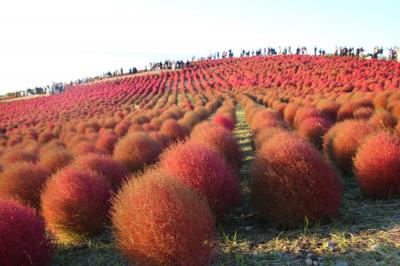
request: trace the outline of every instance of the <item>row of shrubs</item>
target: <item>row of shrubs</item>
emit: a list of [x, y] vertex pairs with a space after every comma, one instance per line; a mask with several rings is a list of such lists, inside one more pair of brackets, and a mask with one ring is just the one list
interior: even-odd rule
[[[188, 134], [176, 136], [162, 148], [160, 144], [143, 132], [128, 133], [116, 144], [112, 159], [109, 155], [92, 153], [75, 158], [72, 162], [54, 173], [42, 165], [29, 162], [21, 162], [9, 165], [2, 174], [0, 181], [0, 214], [1, 220], [0, 239], [7, 239], [9, 244], [0, 245], [0, 265], [47, 265], [51, 260], [55, 243], [66, 244], [78, 244], [103, 231], [107, 223], [113, 225], [118, 246], [129, 261], [142, 265], [205, 265], [211, 258], [216, 218], [222, 216], [239, 201], [240, 195], [239, 179], [236, 173], [242, 162], [242, 154], [232, 131], [236, 123], [233, 100], [226, 100], [223, 106], [219, 108], [211, 122], [203, 122], [196, 125], [187, 140]], [[36, 230], [29, 241], [24, 241], [29, 230]], [[46, 235], [46, 229], [51, 232], [50, 236]], [[172, 132], [181, 132], [173, 127]], [[22, 234], [15, 235], [15, 229]]]
[[400, 95], [396, 90], [361, 94], [350, 93], [339, 96], [337, 100], [331, 99], [325, 99], [319, 96], [300, 99], [295, 97], [288, 104], [276, 101], [272, 95], [266, 96], [259, 94], [253, 96], [257, 101], [272, 107], [280, 113], [287, 124], [296, 129], [298, 133], [322, 149], [326, 159], [332, 163], [344, 176], [354, 176], [358, 183], [363, 194], [371, 197], [384, 198], [392, 197], [399, 192], [400, 178], [398, 174], [399, 155], [400, 122], [399, 124]]

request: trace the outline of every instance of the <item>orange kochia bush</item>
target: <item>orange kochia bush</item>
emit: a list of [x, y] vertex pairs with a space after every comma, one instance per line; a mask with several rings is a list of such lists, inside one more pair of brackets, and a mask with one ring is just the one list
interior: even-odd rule
[[51, 177], [48, 181], [41, 195], [41, 203], [42, 213], [49, 229], [61, 243], [79, 243], [88, 237], [100, 232], [104, 227], [108, 219], [108, 213], [110, 205], [111, 189], [105, 177], [88, 170], [82, 169], [64, 168]]
[[356, 179], [360, 186], [362, 192], [369, 196], [381, 198], [386, 198], [400, 193], [400, 136], [383, 131], [376, 134], [369, 136], [360, 146], [354, 159], [354, 170]]
[[324, 153], [329, 160], [333, 163], [341, 170], [345, 173], [351, 172], [352, 168], [352, 159], [354, 156], [360, 143], [369, 135], [375, 132], [377, 129], [366, 121], [360, 120], [345, 120], [345, 121], [337, 123], [325, 134], [323, 142], [323, 147]]
[[3, 173], [0, 174], [0, 198], [7, 199], [14, 199], [22, 203], [35, 208], [39, 208], [40, 204], [40, 194], [47, 179], [51, 174], [51, 172], [42, 166], [28, 162], [17, 162], [6, 167]]
[[149, 137], [146, 133], [140, 132], [135, 133], [129, 133], [116, 144], [113, 155], [114, 159], [121, 163], [131, 171], [133, 172], [141, 170], [148, 164], [151, 164], [157, 161], [158, 156], [161, 151], [161, 143], [154, 139]]
[[206, 200], [203, 196], [195, 192], [171, 175], [159, 169], [148, 169], [145, 173], [135, 177], [125, 184], [114, 200], [112, 211], [112, 221], [118, 246], [129, 261], [138, 265], [206, 265], [210, 263], [213, 242], [214, 224], [215, 219], [210, 210]]

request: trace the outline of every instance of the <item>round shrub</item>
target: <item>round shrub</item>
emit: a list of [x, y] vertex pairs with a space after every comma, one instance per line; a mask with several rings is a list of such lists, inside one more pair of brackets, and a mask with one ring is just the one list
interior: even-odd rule
[[20, 149], [13, 148], [5, 151], [2, 155], [0, 159], [0, 164], [4, 166], [14, 163], [23, 161], [26, 162], [35, 162], [37, 158], [36, 157], [32, 152], [30, 152]]
[[119, 139], [116, 135], [112, 134], [103, 134], [99, 136], [100, 137], [96, 140], [95, 145], [96, 149], [103, 153], [108, 154], [112, 154], [116, 143], [117, 143]]
[[53, 172], [53, 173], [69, 164], [73, 159], [73, 158], [72, 154], [65, 149], [61, 148], [54, 148], [47, 150], [47, 151], [40, 154], [40, 159], [39, 163], [45, 168], [48, 169]]
[[286, 130], [282, 128], [278, 127], [274, 127], [270, 128], [265, 128], [259, 131], [254, 137], [254, 146], [256, 149], [257, 150], [266, 142], [276, 134], [279, 133], [286, 132]]
[[226, 115], [219, 114], [214, 117], [213, 122], [214, 123], [223, 127], [228, 130], [233, 131], [235, 128], [235, 122], [233, 118], [227, 115]]
[[388, 129], [393, 129], [396, 125], [396, 121], [391, 115], [388, 111], [379, 111], [381, 112], [377, 112], [370, 118], [369, 122], [374, 126], [377, 128]]
[[243, 160], [243, 155], [239, 145], [237, 141], [232, 132], [222, 127], [218, 126], [216, 127], [210, 126], [207, 128], [203, 129], [200, 127], [193, 130], [191, 134], [191, 140], [200, 143], [204, 144], [220, 152], [224, 157], [227, 163], [229, 163], [232, 168], [238, 169], [241, 167]]
[[284, 120], [288, 125], [292, 125], [293, 124], [293, 120], [299, 107], [297, 104], [293, 103], [288, 103], [290, 104], [287, 104], [283, 112]]
[[53, 247], [50, 240], [46, 237], [45, 226], [44, 222], [38, 217], [33, 209], [24, 206], [17, 202], [9, 200], [0, 200], [0, 265], [26, 265], [41, 266], [50, 264], [53, 254]]
[[112, 190], [116, 191], [120, 186], [128, 173], [128, 169], [123, 165], [108, 156], [104, 155], [92, 154], [88, 154], [90, 155], [83, 156], [75, 160], [72, 167], [82, 169], [86, 169], [91, 170], [106, 177], [109, 183]]
[[42, 166], [27, 162], [18, 162], [14, 164], [8, 165], [0, 175], [0, 198], [7, 199], [13, 199], [34, 208], [39, 208], [40, 204], [40, 193], [47, 179], [51, 174], [51, 172]]
[[338, 109], [339, 111], [340, 106], [339, 104], [332, 100], [323, 100], [319, 102], [316, 107], [318, 109], [322, 112], [322, 114], [329, 118], [332, 121], [336, 121], [337, 115]]
[[336, 217], [340, 208], [341, 189], [339, 180], [332, 168], [327, 164], [319, 153], [310, 143], [296, 135], [284, 132], [276, 134], [260, 148], [254, 161], [252, 167], [252, 177], [250, 186], [252, 198], [255, 206], [261, 217], [274, 224], [282, 226], [300, 226], [306, 219], [311, 223]]
[[118, 161], [127, 167], [131, 172], [142, 170], [145, 165], [154, 163], [156, 162], [161, 151], [161, 146], [159, 142], [149, 137], [146, 133], [140, 132], [132, 133], [127, 135], [118, 142], [115, 147], [113, 155], [114, 159]]
[[224, 159], [220, 153], [203, 144], [193, 142], [180, 143], [169, 148], [166, 152], [161, 155], [160, 166], [172, 175], [186, 184], [196, 191], [206, 196], [210, 205], [212, 210], [217, 214], [222, 214], [239, 201], [240, 193], [239, 180], [230, 167], [228, 167]]
[[162, 125], [160, 129], [160, 132], [164, 134], [174, 141], [177, 140], [181, 140], [188, 136], [189, 132], [189, 130], [184, 126], [178, 123], [176, 120], [172, 119], [167, 119]]
[[399, 193], [400, 191], [400, 137], [383, 131], [366, 138], [359, 148], [354, 159], [354, 171], [356, 179], [359, 184], [361, 191], [368, 196], [382, 198], [386, 198]]
[[311, 107], [302, 107], [298, 109], [294, 117], [293, 122], [293, 127], [298, 128], [305, 120], [310, 118], [313, 117], [318, 117], [323, 118], [327, 120], [322, 113], [322, 112], [315, 108]]
[[48, 143], [50, 141], [55, 138], [54, 134], [52, 132], [46, 131], [48, 132], [44, 132], [39, 135], [38, 140], [39, 143], [44, 144]]
[[323, 148], [322, 147], [322, 143], [324, 134], [328, 131], [332, 124], [328, 119], [321, 117], [310, 117], [301, 122], [300, 126], [299, 124], [297, 131], [298, 130], [299, 134], [307, 139], [319, 149]]
[[77, 157], [82, 156], [89, 154], [92, 154], [99, 153], [94, 144], [88, 141], [84, 141], [75, 145], [70, 148], [71, 152]]
[[374, 109], [370, 107], [363, 107], [356, 109], [353, 114], [354, 119], [363, 119], [368, 120], [373, 115], [374, 111]]
[[99, 175], [92, 171], [80, 169], [65, 168], [51, 177], [46, 184], [41, 196], [41, 201], [42, 213], [50, 231], [56, 236], [60, 243], [79, 243], [88, 237], [100, 232], [107, 221], [107, 216], [110, 205], [111, 190], [105, 177]]
[[167, 147], [170, 142], [170, 138], [164, 134], [157, 131], [153, 131], [148, 133], [149, 137], [150, 137], [155, 140], [161, 144], [161, 148]]
[[209, 263], [211, 255], [215, 220], [204, 197], [194, 192], [188, 187], [166, 173], [158, 170], [151, 169], [137, 178], [133, 178], [125, 184], [114, 200], [112, 211], [112, 221], [118, 245], [125, 257], [132, 263], [136, 265], [204, 265]]
[[376, 131], [376, 128], [370, 124], [366, 121], [360, 120], [346, 120], [335, 124], [327, 133], [324, 137], [324, 146], [323, 144], [324, 153], [328, 158], [334, 164], [345, 173], [351, 172], [352, 168], [352, 159], [356, 152], [358, 147], [365, 138]]
[[251, 119], [250, 124], [251, 131], [256, 134], [258, 131], [264, 128], [275, 127], [282, 127], [284, 126], [282, 122], [279, 117], [278, 113], [270, 109], [263, 109], [263, 110], [256, 112]]

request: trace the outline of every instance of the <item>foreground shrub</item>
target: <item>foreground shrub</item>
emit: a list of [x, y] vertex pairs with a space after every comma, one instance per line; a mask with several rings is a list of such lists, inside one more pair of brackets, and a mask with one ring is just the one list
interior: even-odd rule
[[381, 198], [386, 198], [399, 193], [400, 191], [400, 137], [383, 131], [376, 134], [369, 136], [360, 146], [354, 159], [354, 171], [357, 180], [363, 193], [369, 196]]
[[73, 163], [73, 168], [86, 169], [91, 170], [105, 177], [109, 183], [112, 190], [116, 191], [120, 186], [124, 179], [128, 173], [128, 169], [123, 165], [116, 161], [110, 157], [105, 155], [90, 154], [79, 158]]
[[214, 228], [214, 218], [204, 197], [196, 193], [167, 173], [152, 169], [137, 178], [132, 179], [124, 185], [121, 191], [116, 197], [113, 204], [112, 221], [118, 245], [125, 257], [132, 263], [136, 265], [207, 265], [210, 261]]
[[341, 191], [339, 180], [335, 173], [324, 160], [317, 150], [307, 141], [291, 133], [279, 133], [275, 135], [260, 148], [254, 161], [252, 167], [251, 193], [254, 204], [258, 211], [261, 217], [272, 223], [282, 226], [300, 226], [306, 219], [310, 222], [316, 222], [327, 219], [331, 219], [337, 216], [340, 205]]
[[5, 168], [3, 173], [1, 173], [0, 178], [0, 198], [7, 199], [13, 199], [18, 201], [22, 203], [35, 208], [39, 208], [40, 204], [40, 194], [43, 187], [47, 179], [51, 174], [51, 172], [43, 167], [29, 162], [17, 162], [17, 163], [9, 165]]
[[325, 155], [327, 156], [329, 160], [345, 173], [350, 173], [352, 169], [352, 159], [354, 156], [360, 143], [369, 135], [375, 132], [377, 129], [366, 121], [360, 120], [345, 120], [345, 121], [337, 123], [330, 129], [324, 137], [324, 143], [323, 147]]
[[44, 222], [38, 217], [33, 209], [26, 207], [15, 201], [4, 200], [0, 200], [0, 265], [8, 265], [12, 266], [23, 265], [29, 265], [38, 266], [49, 265], [51, 261], [53, 253], [53, 247], [49, 239], [46, 237], [45, 226]]
[[57, 238], [62, 243], [78, 243], [82, 241], [87, 237], [98, 233], [103, 229], [107, 219], [107, 214], [109, 209], [111, 190], [105, 178], [91, 171], [71, 168], [67, 168], [58, 172], [49, 179], [41, 196], [41, 200], [42, 214], [45, 219], [49, 229]]
[[161, 167], [169, 173], [189, 186], [196, 191], [206, 196], [210, 205], [212, 210], [217, 214], [222, 214], [239, 201], [240, 194], [238, 177], [234, 173], [232, 169], [228, 167], [221, 154], [205, 145], [193, 142], [187, 142], [178, 144], [168, 149], [161, 157]]
[[116, 160], [120, 162], [128, 168], [131, 172], [142, 170], [146, 164], [151, 164], [157, 161], [158, 156], [161, 151], [161, 144], [157, 141], [149, 137], [146, 133], [140, 132], [131, 133], [126, 136], [119, 141], [115, 147], [113, 156]]

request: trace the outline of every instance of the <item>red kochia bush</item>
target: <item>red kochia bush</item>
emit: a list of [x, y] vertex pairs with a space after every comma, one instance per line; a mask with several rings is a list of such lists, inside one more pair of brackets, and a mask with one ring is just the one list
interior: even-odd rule
[[69, 168], [65, 168], [54, 175], [49, 179], [41, 195], [41, 202], [42, 212], [49, 229], [58, 239], [62, 243], [78, 243], [86, 238], [101, 231], [106, 223], [110, 204], [111, 190], [105, 177], [98, 175], [94, 172], [87, 170]]
[[213, 122], [214, 123], [223, 127], [228, 130], [233, 131], [235, 128], [235, 122], [233, 118], [228, 115], [225, 115], [219, 114], [214, 117]]
[[141, 132], [137, 132], [128, 134], [117, 143], [113, 155], [116, 160], [120, 162], [128, 168], [132, 172], [140, 170], [147, 164], [151, 164], [157, 161], [158, 156], [161, 151], [161, 144], [157, 141], [149, 137], [146, 133]]
[[307, 141], [294, 134], [284, 132], [275, 135], [260, 148], [254, 161], [252, 167], [251, 193], [253, 201], [260, 215], [267, 220], [275, 224], [283, 226], [297, 226], [304, 222], [306, 217], [310, 222], [316, 222], [322, 219], [333, 218], [337, 215], [340, 205], [341, 189], [339, 180], [332, 168], [327, 164], [317, 150]]
[[386, 198], [396, 194], [400, 193], [400, 137], [383, 131], [376, 134], [369, 136], [360, 146], [354, 159], [354, 171], [357, 180], [363, 193], [369, 196], [381, 198]]
[[5, 168], [3, 173], [1, 173], [0, 178], [0, 198], [7, 199], [14, 199], [22, 203], [30, 206], [35, 208], [39, 208], [40, 204], [40, 194], [43, 187], [47, 179], [51, 174], [51, 172], [43, 167], [29, 162], [17, 162], [17, 163], [9, 165]]
[[299, 126], [298, 125], [298, 130], [299, 134], [307, 139], [312, 143], [319, 149], [322, 147], [322, 142], [324, 134], [328, 131], [332, 124], [328, 119], [321, 117], [310, 117], [301, 122]]
[[169, 148], [161, 157], [161, 167], [175, 177], [191, 187], [196, 191], [205, 195], [213, 211], [217, 214], [223, 214], [230, 207], [238, 202], [240, 194], [238, 177], [234, 174], [233, 170], [228, 166], [220, 153], [203, 144], [196, 143], [192, 142], [181, 143]]
[[199, 127], [195, 127], [191, 134], [191, 139], [196, 142], [204, 144], [218, 151], [223, 155], [225, 159], [230, 165], [230, 166], [238, 169], [242, 165], [243, 157], [240, 147], [232, 132], [220, 126], [210, 126], [205, 128]]
[[112, 221], [118, 245], [125, 257], [132, 263], [139, 265], [207, 265], [210, 261], [215, 220], [204, 197], [196, 193], [175, 178], [164, 172], [152, 169], [137, 178], [132, 178], [128, 183], [124, 185], [121, 191], [114, 200], [112, 215]]
[[50, 264], [53, 254], [53, 247], [49, 239], [46, 237], [45, 226], [44, 222], [38, 217], [33, 209], [26, 207], [15, 201], [7, 200], [0, 200], [0, 265], [11, 265], [9, 266], [26, 265], [41, 266]]
[[115, 191], [119, 188], [125, 177], [128, 173], [128, 169], [123, 165], [116, 161], [110, 157], [105, 155], [90, 154], [79, 158], [73, 163], [73, 167], [81, 169], [88, 169], [96, 172], [106, 177], [112, 189]]
[[325, 134], [324, 139], [324, 146], [323, 144], [324, 153], [332, 163], [336, 164], [342, 171], [346, 173], [351, 172], [352, 166], [352, 159], [354, 156], [360, 143], [369, 135], [375, 132], [376, 128], [367, 122], [362, 120], [346, 120], [341, 122], [337, 123]]

